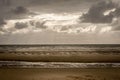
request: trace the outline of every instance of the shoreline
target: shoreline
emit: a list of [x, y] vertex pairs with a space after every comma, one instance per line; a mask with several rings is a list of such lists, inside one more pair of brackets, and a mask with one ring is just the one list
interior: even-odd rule
[[65, 69], [69, 68], [73, 68], [86, 69], [98, 69], [113, 68], [118, 68], [119, 70], [120, 66], [120, 63], [79, 63], [75, 62], [77, 63], [67, 62], [33, 62], [19, 61], [0, 61], [0, 68], [39, 68], [37, 69], [42, 68], [52, 68], [50, 69], [54, 68], [52, 69], [59, 68], [57, 69], [63, 68], [67, 68]]

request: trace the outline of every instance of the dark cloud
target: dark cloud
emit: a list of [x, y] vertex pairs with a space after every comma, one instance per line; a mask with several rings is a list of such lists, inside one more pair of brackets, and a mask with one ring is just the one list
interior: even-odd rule
[[120, 7], [117, 7], [115, 11], [116, 12], [111, 13], [116, 17], [119, 17], [120, 15]]
[[46, 12], [59, 12], [57, 13], [64, 12], [78, 12], [80, 9], [80, 11], [84, 11], [84, 10], [88, 9], [88, 7], [92, 4], [93, 4], [98, 1], [100, 0], [90, 0], [92, 1], [84, 0], [30, 0], [29, 6], [33, 7], [35, 10]]
[[[58, 3], [64, 3], [64, 4], [73, 2], [71, 3], [75, 4], [73, 3], [79, 3], [88, 2], [88, 0], [31, 0], [30, 2], [33, 4], [39, 4], [43, 5], [48, 4], [55, 3], [58, 4], [56, 3], [60, 4]], [[100, 1], [98, 0], [91, 0], [89, 3], [97, 1]]]
[[3, 34], [4, 32], [3, 25], [7, 24], [6, 23], [5, 21], [1, 16], [0, 18], [0, 35], [2, 31]]
[[65, 31], [69, 29], [69, 26], [65, 27], [67, 26], [63, 26], [61, 29], [61, 31]]
[[46, 26], [45, 25], [46, 21], [36, 21], [33, 20], [29, 21], [29, 23], [30, 25], [36, 27], [34, 28], [45, 29], [48, 27]]
[[119, 31], [120, 29], [120, 18], [117, 18], [119, 19], [115, 21], [110, 25], [113, 26], [112, 29], [114, 31]]
[[36, 28], [45, 29], [48, 27], [44, 25], [46, 23], [44, 22], [39, 22], [39, 21], [35, 23], [35, 26]]
[[18, 29], [23, 29], [28, 27], [28, 24], [23, 22], [18, 22], [15, 24], [15, 28]]
[[0, 27], [6, 24], [6, 20], [18, 19], [21, 18], [19, 19], [24, 18], [26, 17], [24, 16], [28, 14], [26, 13], [29, 13], [29, 11], [26, 7], [20, 6], [17, 7], [13, 5], [13, 0], [0, 0]]
[[[0, 31], [3, 31], [3, 29], [1, 28], [5, 27], [3, 26], [7, 24], [7, 20], [18, 19], [26, 18], [24, 17], [27, 15], [28, 11], [26, 8], [19, 6], [21, 7], [17, 7], [14, 11], [13, 9], [11, 10], [12, 9], [7, 6], [2, 6], [1, 8], [0, 6], [1, 11], [0, 12], [0, 27], [1, 27]], [[16, 23], [15, 26], [16, 29], [21, 29], [26, 27], [28, 25], [24, 23]]]
[[42, 5], [52, 3], [54, 1], [52, 0], [47, 1], [49, 0], [31, 0], [30, 3], [33, 4], [38, 4]]
[[0, 0], [0, 6], [10, 6], [11, 4], [11, 0]]
[[34, 26], [35, 25], [34, 20], [31, 20], [30, 22], [29, 20], [29, 24], [32, 26]]
[[8, 10], [8, 6], [7, 5], [6, 0], [0, 0], [0, 26], [6, 24], [5, 21], [6, 11]]
[[[102, 1], [94, 5], [89, 9], [88, 13], [82, 15], [81, 20], [82, 18], [82, 22], [98, 23], [111, 23], [114, 17], [120, 14], [119, 11], [120, 13], [120, 11], [117, 4], [112, 2], [113, 1]], [[115, 12], [111, 12], [107, 15], [104, 15], [104, 12], [111, 9], [115, 8], [116, 8], [116, 11]]]
[[16, 14], [24, 14], [29, 12], [30, 11], [26, 8], [22, 6], [19, 6], [14, 9], [12, 9], [12, 12]]
[[0, 18], [0, 26], [5, 24], [7, 23], [3, 20], [5, 19]]
[[114, 14], [115, 18], [114, 16], [114, 19], [117, 19], [111, 23], [111, 26], [113, 26], [113, 31], [119, 31], [120, 29], [120, 7], [116, 8], [115, 12], [111, 13]]

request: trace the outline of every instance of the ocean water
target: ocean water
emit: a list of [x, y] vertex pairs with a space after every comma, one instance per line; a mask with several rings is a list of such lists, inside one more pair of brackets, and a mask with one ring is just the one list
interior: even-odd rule
[[90, 53], [94, 52], [104, 54], [102, 53], [107, 52], [107, 54], [112, 54], [110, 53], [115, 54], [119, 54], [120, 52], [120, 45], [114, 44], [87, 44], [85, 45], [0, 45], [0, 53], [11, 52], [28, 52], [34, 54], [35, 52], [46, 51], [50, 51], [48, 52], [53, 51], [65, 52], [68, 53], [73, 51], [77, 53], [78, 55], [77, 50], [80, 54], [80, 52], [84, 53], [82, 52]]
[[120, 50], [120, 44], [85, 44], [79, 45], [80, 44], [75, 44], [71, 45], [73, 44], [69, 45], [71, 44], [66, 45], [68, 44], [62, 45], [63, 44], [54, 45], [50, 44], [52, 45], [0, 45], [0, 50], [74, 50], [72, 49], [77, 50]]
[[[105, 63], [101, 63], [95, 62], [89, 63], [69, 62], [53, 62], [55, 61], [49, 62], [35, 62], [19, 61], [14, 60], [10, 61], [6, 61], [2, 60], [0, 62], [0, 67], [4, 67], [13, 68], [17, 67], [18, 68], [120, 68], [119, 58], [120, 56], [120, 45], [112, 44], [94, 44], [90, 45], [92, 44], [88, 44], [84, 45], [0, 45], [0, 54], [11, 54], [9, 55], [18, 54], [23, 54], [22, 56], [30, 55], [34, 55], [34, 53], [37, 57], [37, 55], [41, 56], [45, 55], [43, 56], [72, 56], [70, 55], [75, 56], [73, 55], [78, 56], [84, 54], [88, 54], [93, 55], [92, 58], [94, 58], [94, 55], [99, 54], [105, 55], [103, 59], [106, 60], [105, 58], [107, 58], [106, 54], [109, 55], [111, 55], [108, 57], [115, 60], [115, 61], [118, 60], [119, 60], [119, 61], [112, 63], [113, 62], [109, 63], [111, 62]], [[110, 56], [115, 56], [113, 57], [117, 58], [119, 59], [115, 59], [111, 57]], [[99, 58], [99, 55], [96, 56]], [[18, 56], [17, 56], [18, 58], [20, 57]], [[111, 59], [107, 59], [109, 60]]]

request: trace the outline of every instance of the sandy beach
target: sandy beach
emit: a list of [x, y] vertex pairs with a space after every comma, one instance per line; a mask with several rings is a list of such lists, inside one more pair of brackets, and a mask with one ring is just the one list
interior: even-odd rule
[[48, 69], [43, 68], [45, 69], [34, 69], [36, 68], [32, 69], [34, 68], [28, 69], [21, 69], [13, 68], [15, 69], [4, 68], [0, 68], [0, 79], [3, 80], [119, 80], [120, 78], [120, 69], [111, 69], [113, 68], [109, 69], [57, 69], [59, 68], [53, 69], [49, 69], [47, 68]]

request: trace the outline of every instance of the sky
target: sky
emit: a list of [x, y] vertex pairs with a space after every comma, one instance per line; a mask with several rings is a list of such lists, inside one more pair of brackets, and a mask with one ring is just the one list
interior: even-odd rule
[[0, 0], [0, 44], [120, 44], [120, 1], [118, 0]]

